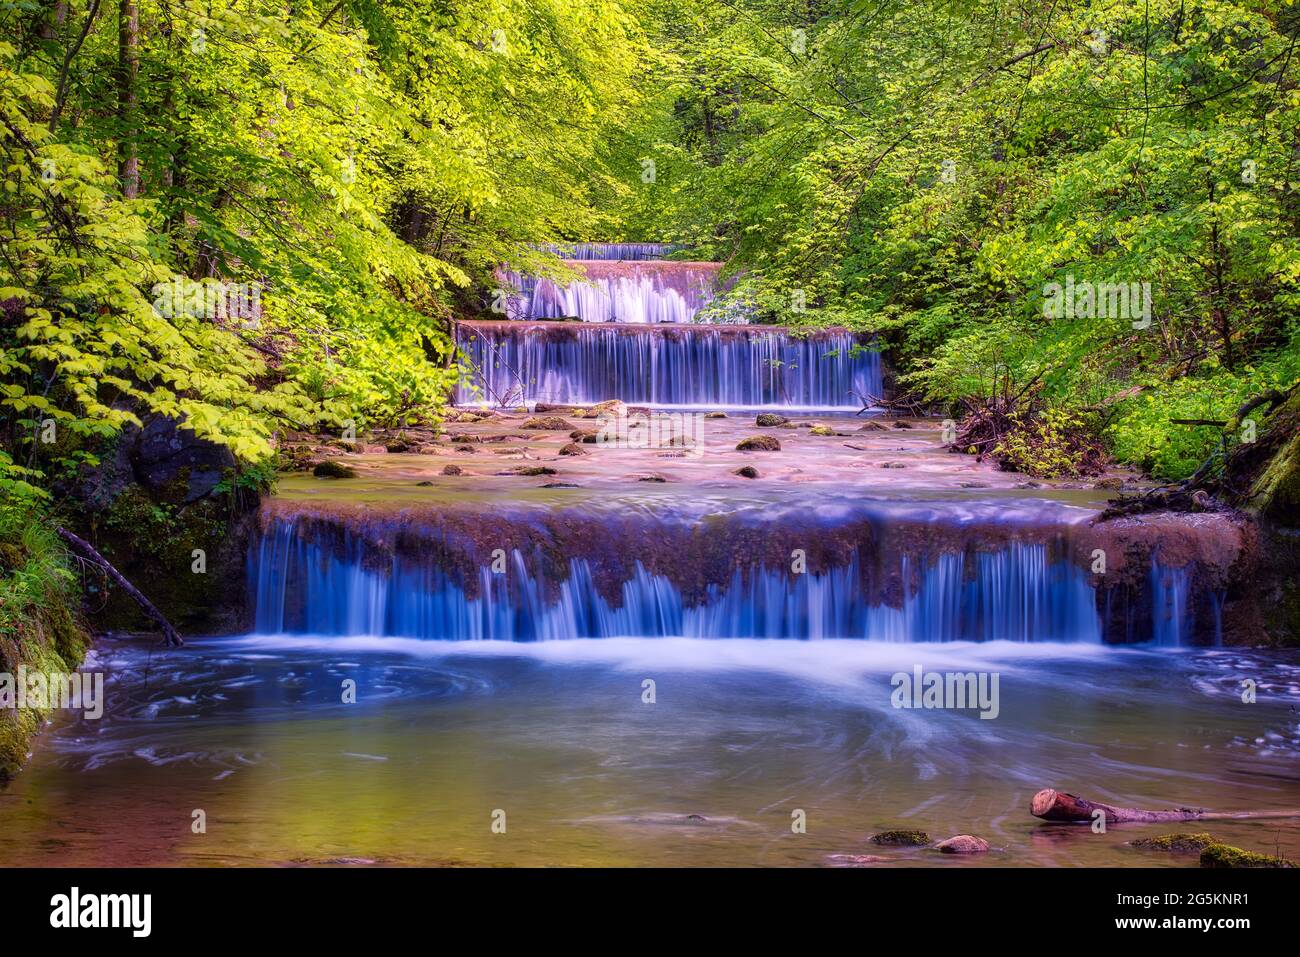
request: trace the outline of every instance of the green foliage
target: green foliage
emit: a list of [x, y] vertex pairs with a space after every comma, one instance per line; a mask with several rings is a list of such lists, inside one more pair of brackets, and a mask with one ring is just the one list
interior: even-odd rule
[[[449, 324], [458, 312], [468, 312], [500, 262], [538, 259], [528, 243], [589, 236], [641, 171], [624, 121], [641, 104], [646, 48], [637, 17], [617, 0], [477, 0], [282, 4], [140, 0], [138, 33], [120, 34], [114, 5], [9, 5], [0, 14], [0, 116], [0, 392], [3, 489], [28, 493], [85, 464], [98, 443], [152, 412], [180, 418], [202, 437], [228, 445], [246, 463], [266, 460], [276, 428], [435, 422], [456, 377]], [[174, 308], [165, 291], [178, 279], [216, 291], [238, 290], [254, 309]], [[57, 449], [36, 435], [50, 419], [58, 429]]]
[[[841, 0], [810, 6], [785, 0], [710, 0], [697, 9], [661, 5], [661, 34], [675, 38], [674, 67], [663, 84], [675, 103], [672, 120], [662, 131], [660, 179], [630, 215], [668, 222], [670, 235], [727, 259], [736, 282], [732, 296], [770, 321], [878, 330], [891, 347], [905, 386], [955, 409], [958, 400], [1041, 382], [1041, 398], [1057, 408], [1104, 409], [1093, 421], [1121, 459], [1169, 476], [1185, 475], [1218, 438], [1171, 425], [1168, 419], [1225, 406], [1278, 379], [1260, 370], [1296, 354], [1300, 205], [1293, 145], [1300, 127], [1299, 58], [1291, 56], [1300, 15], [1285, 1], [1157, 0], [1097, 5], [1074, 2], [1010, 9], [1003, 3], [861, 2]], [[1051, 311], [1046, 300], [1052, 283], [1149, 283], [1149, 309], [1130, 314]], [[797, 294], [809, 304], [805, 312], [789, 307]], [[1121, 399], [1135, 385], [1143, 390], [1138, 400]]]
[[38, 615], [40, 609], [75, 605], [75, 579], [67, 565], [66, 553], [52, 528], [37, 512], [33, 503], [10, 498], [0, 500], [0, 639], [16, 640], [22, 637], [22, 626]]
[[1094, 442], [1090, 440], [1090, 430], [1082, 415], [1063, 407], [1050, 407], [1040, 411], [1021, 413], [1012, 431], [993, 447], [993, 453], [1005, 467], [1030, 475], [1047, 478], [1056, 478], [1089, 474], [1095, 469], [1099, 456]]

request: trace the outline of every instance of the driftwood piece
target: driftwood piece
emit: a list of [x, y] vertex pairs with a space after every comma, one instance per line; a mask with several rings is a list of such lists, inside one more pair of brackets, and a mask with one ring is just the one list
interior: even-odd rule
[[1033, 815], [1049, 822], [1073, 824], [1092, 824], [1098, 811], [1103, 813], [1106, 824], [1125, 823], [1159, 823], [1210, 820], [1237, 820], [1300, 817], [1300, 809], [1261, 811], [1220, 812], [1196, 808], [1177, 808], [1153, 810], [1119, 807], [1091, 801], [1074, 795], [1048, 788], [1034, 794], [1030, 810]]
[[154, 604], [130, 582], [88, 542], [62, 527], [58, 527], [55, 532], [86, 560], [100, 568], [140, 606], [147, 616], [158, 625], [168, 646], [181, 647], [184, 643], [175, 629]]

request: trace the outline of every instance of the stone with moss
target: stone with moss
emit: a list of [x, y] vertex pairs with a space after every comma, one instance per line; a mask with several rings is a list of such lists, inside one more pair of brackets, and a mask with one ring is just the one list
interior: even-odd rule
[[736, 451], [781, 451], [781, 446], [779, 440], [772, 436], [763, 435], [747, 437], [736, 445]]
[[835, 434], [834, 430], [827, 426], [821, 425], [815, 425], [810, 430], [809, 434], [817, 436], [834, 436]]
[[350, 467], [335, 461], [327, 460], [317, 464], [312, 471], [313, 475], [319, 478], [340, 479], [355, 478], [357, 473]]
[[1159, 836], [1135, 839], [1129, 843], [1132, 847], [1147, 850], [1181, 853], [1198, 853], [1209, 846], [1219, 842], [1208, 832], [1178, 832]]
[[561, 416], [551, 416], [531, 417], [518, 427], [526, 430], [549, 431], [563, 431], [570, 428], [570, 423]]
[[890, 846], [927, 846], [932, 842], [929, 834], [923, 830], [915, 829], [889, 829], [873, 835], [869, 840], [874, 844]]
[[1245, 850], [1225, 844], [1212, 844], [1201, 851], [1199, 864], [1203, 868], [1230, 868], [1234, 869], [1251, 868], [1294, 868], [1295, 864], [1285, 859]]
[[756, 416], [755, 424], [760, 427], [778, 427], [789, 423], [789, 419], [787, 417], [774, 413], [761, 413]]

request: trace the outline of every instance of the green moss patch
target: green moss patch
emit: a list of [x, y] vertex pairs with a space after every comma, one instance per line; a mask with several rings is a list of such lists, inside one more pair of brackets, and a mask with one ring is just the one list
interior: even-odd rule
[[1195, 833], [1175, 833], [1146, 838], [1141, 838], [1130, 842], [1132, 847], [1146, 850], [1185, 853], [1199, 852], [1209, 846], [1219, 843], [1209, 832], [1197, 832]]
[[1284, 859], [1249, 851], [1223, 844], [1212, 844], [1201, 851], [1200, 866], [1204, 868], [1294, 868], [1295, 864]]

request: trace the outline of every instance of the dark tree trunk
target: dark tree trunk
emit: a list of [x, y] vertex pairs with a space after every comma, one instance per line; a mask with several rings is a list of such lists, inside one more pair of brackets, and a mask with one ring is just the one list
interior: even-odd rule
[[134, 199], [139, 195], [140, 177], [136, 124], [138, 101], [136, 82], [138, 70], [139, 16], [136, 0], [120, 0], [118, 24], [119, 40], [118, 97], [118, 116], [121, 126], [119, 148], [119, 177], [125, 199]]

